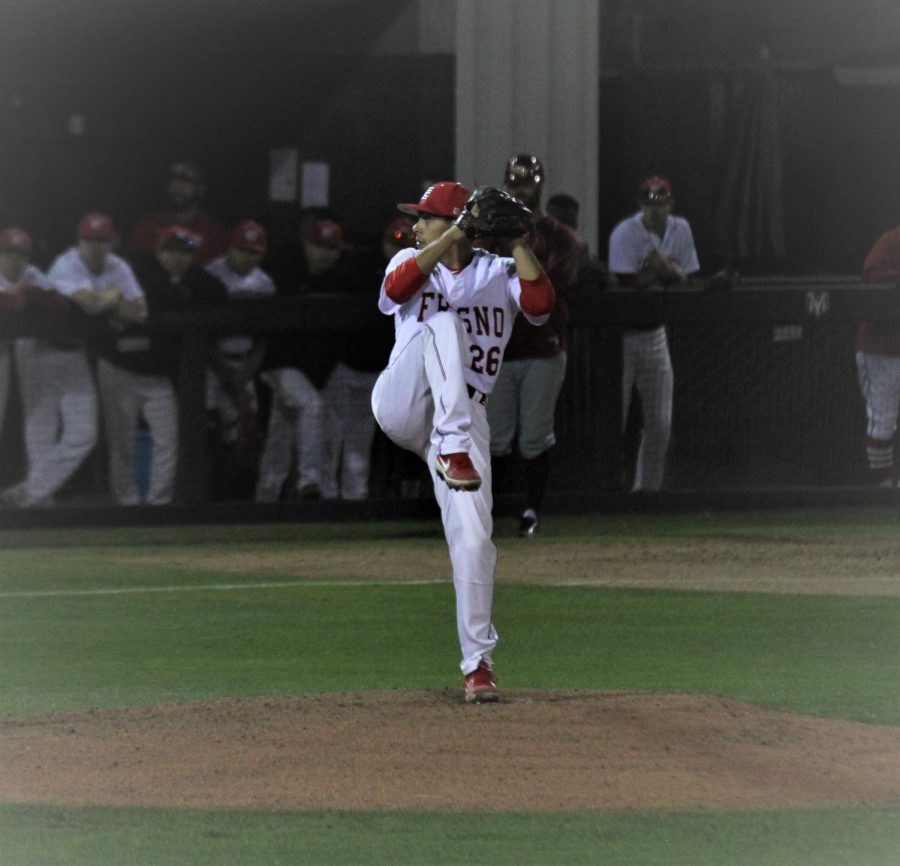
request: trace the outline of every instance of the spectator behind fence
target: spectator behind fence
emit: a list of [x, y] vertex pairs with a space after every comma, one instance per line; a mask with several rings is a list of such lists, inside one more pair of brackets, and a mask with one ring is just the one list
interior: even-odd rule
[[[609, 240], [608, 267], [622, 286], [640, 290], [660, 289], [686, 282], [700, 268], [690, 225], [686, 219], [672, 215], [674, 199], [670, 182], [661, 176], [650, 176], [640, 184], [638, 199], [639, 210], [615, 226]], [[665, 326], [660, 323], [633, 327], [625, 331], [623, 338], [623, 380], [622, 384], [623, 428], [627, 422], [633, 388], [637, 390], [641, 406], [643, 422], [633, 485], [633, 491], [656, 491], [662, 486], [671, 428], [674, 378]]]
[[[246, 335], [237, 334], [220, 337], [213, 352], [211, 370], [207, 380], [207, 408], [211, 417], [210, 445], [211, 449], [211, 491], [214, 498], [225, 498], [250, 496], [256, 481], [261, 436], [258, 414], [256, 379], [266, 348], [265, 339], [258, 334]], [[267, 252], [267, 231], [253, 220], [244, 220], [233, 229], [226, 254], [207, 265], [206, 270], [225, 285], [229, 300], [264, 298], [275, 294], [275, 285], [271, 278], [259, 265]]]
[[[314, 501], [321, 497], [336, 498], [343, 493], [339, 476], [343, 442], [326, 443], [329, 436], [340, 437], [340, 414], [327, 422], [325, 400], [322, 392], [342, 351], [343, 334], [323, 322], [321, 331], [297, 333], [285, 332], [271, 335], [262, 380], [271, 389], [272, 399], [266, 441], [260, 463], [260, 475], [256, 493], [257, 502], [276, 502], [286, 493], [284, 487], [295, 461], [294, 495], [302, 500]], [[301, 249], [281, 262], [279, 292], [285, 296], [338, 293], [352, 291], [358, 278], [345, 251], [342, 226], [333, 219], [306, 219]], [[368, 488], [368, 459], [364, 481], [347, 479], [349, 498], [364, 498]], [[366, 416], [358, 416], [354, 423], [366, 427]], [[335, 401], [341, 385], [336, 381], [337, 388], [332, 396]]]
[[605, 264], [597, 257], [590, 253], [589, 246], [578, 233], [580, 208], [578, 200], [566, 193], [558, 193], [548, 198], [546, 207], [547, 213], [553, 216], [576, 232], [581, 248], [574, 285], [591, 289], [607, 289], [610, 284], [609, 276]]
[[[499, 490], [508, 471], [515, 445], [522, 462], [523, 492], [518, 533], [523, 538], [533, 537], [539, 529], [539, 517], [546, 491], [550, 469], [550, 452], [556, 441], [554, 427], [555, 409], [566, 372], [568, 311], [566, 292], [575, 277], [580, 253], [580, 245], [574, 232], [553, 216], [542, 211], [542, 195], [545, 173], [541, 161], [532, 154], [518, 154], [506, 163], [504, 181], [507, 190], [532, 210], [536, 221], [526, 240], [556, 290], [556, 304], [548, 320], [539, 326], [532, 325], [521, 313], [516, 317], [497, 380], [486, 408], [491, 432], [491, 456], [495, 487]], [[509, 256], [509, 246], [505, 241], [487, 244], [493, 252]]]
[[[115, 499], [120, 505], [138, 504], [142, 498], [136, 474], [138, 425], [145, 422], [151, 445], [150, 466], [144, 502], [152, 505], [167, 504], [174, 500], [178, 446], [178, 411], [175, 387], [180, 351], [181, 334], [133, 333], [121, 328], [118, 315], [110, 322], [111, 330], [100, 344], [97, 373], [109, 450], [110, 484]], [[193, 259], [200, 239], [186, 227], [171, 226], [160, 234], [155, 255], [137, 262], [135, 272], [143, 291], [150, 320], [161, 312], [186, 310], [199, 303], [224, 303], [226, 296], [224, 285], [195, 265]]]
[[160, 233], [168, 226], [175, 224], [188, 228], [200, 238], [199, 245], [195, 254], [195, 261], [202, 266], [225, 254], [228, 244], [228, 232], [224, 224], [203, 207], [206, 190], [206, 183], [202, 173], [197, 166], [189, 162], [178, 162], [171, 166], [166, 181], [166, 204], [142, 216], [129, 234], [126, 249], [132, 259], [153, 256]]
[[[28, 470], [25, 481], [8, 495], [15, 503], [24, 506], [52, 505], [56, 493], [78, 468], [93, 448], [97, 439], [97, 392], [83, 342], [83, 327], [72, 327], [67, 333], [61, 330], [47, 339], [25, 338], [17, 342], [16, 358], [24, 411], [24, 433]], [[55, 258], [47, 274], [50, 284], [75, 304], [90, 321], [118, 310], [125, 317], [142, 315], [143, 306], [142, 291], [129, 265], [112, 252], [118, 236], [107, 214], [93, 212], [85, 215], [77, 226], [77, 244]]]
[[[872, 481], [879, 486], [890, 487], [895, 481], [900, 487], [900, 479], [895, 479], [894, 441], [898, 426], [898, 414], [900, 410], [900, 324], [895, 320], [886, 319], [878, 322], [864, 321], [858, 327], [856, 338], [856, 359], [860, 386], [866, 404], [867, 422], [866, 456]], [[900, 283], [900, 226], [880, 236], [864, 259], [863, 280], [870, 283], [885, 282]]]

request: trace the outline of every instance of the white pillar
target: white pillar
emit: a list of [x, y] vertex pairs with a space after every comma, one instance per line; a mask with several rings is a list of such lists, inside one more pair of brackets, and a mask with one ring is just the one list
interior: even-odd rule
[[456, 179], [468, 185], [502, 185], [505, 161], [519, 152], [533, 153], [543, 161], [547, 176], [544, 187], [544, 203], [554, 193], [567, 192], [580, 202], [580, 232], [594, 253], [598, 252], [598, 182], [600, 0], [457, 0], [456, 19]]

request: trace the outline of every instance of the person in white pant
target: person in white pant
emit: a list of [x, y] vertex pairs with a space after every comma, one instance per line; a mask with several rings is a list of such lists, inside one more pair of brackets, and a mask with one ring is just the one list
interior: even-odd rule
[[[686, 219], [672, 215], [674, 200], [669, 180], [655, 174], [645, 179], [639, 189], [639, 210], [615, 226], [609, 240], [608, 269], [616, 275], [621, 286], [645, 291], [687, 282], [691, 275], [700, 270], [691, 227]], [[627, 420], [633, 389], [637, 390], [641, 403], [643, 425], [632, 491], [657, 491], [662, 486], [671, 427], [674, 379], [665, 325], [655, 324], [626, 330], [623, 337], [623, 380], [622, 384], [623, 426]]]
[[535, 324], [545, 322], [553, 306], [553, 287], [523, 237], [511, 241], [511, 259], [473, 248], [463, 228], [469, 190], [459, 183], [441, 182], [428, 188], [418, 203], [398, 205], [401, 211], [418, 217], [414, 227], [417, 248], [401, 250], [389, 263], [379, 296], [379, 310], [395, 319], [395, 343], [386, 369], [379, 375], [372, 396], [372, 410], [379, 425], [396, 444], [419, 455], [430, 468], [452, 564], [465, 696], [468, 702], [494, 701], [498, 697], [492, 654], [499, 640], [492, 619], [496, 550], [492, 541], [490, 439], [485, 404], [494, 385], [515, 317], [520, 310]]
[[[131, 323], [140, 323], [146, 320], [147, 308], [143, 292], [129, 264], [111, 251], [119, 238], [108, 215], [94, 213], [86, 216], [79, 225], [78, 246], [62, 254], [51, 266], [48, 275], [64, 294], [68, 295], [88, 314], [105, 320], [115, 331]], [[138, 384], [129, 372], [110, 359], [116, 355], [114, 349], [98, 357], [96, 371], [109, 458], [110, 474], [109, 481], [114, 499], [122, 504], [136, 504], [135, 469], [133, 459], [138, 407], [135, 392]]]
[[[16, 360], [25, 419], [24, 435], [28, 467], [27, 477], [10, 494], [17, 504], [25, 507], [52, 504], [54, 495], [72, 475], [95, 446], [98, 429], [98, 402], [92, 371], [80, 336], [75, 335], [52, 340], [23, 339], [16, 342]], [[47, 279], [57, 291], [71, 300], [88, 316], [100, 316], [118, 307], [124, 317], [141, 316], [144, 308], [140, 289], [128, 264], [111, 252], [118, 236], [108, 215], [94, 212], [84, 216], [77, 226], [77, 244], [59, 255], [48, 270]]]

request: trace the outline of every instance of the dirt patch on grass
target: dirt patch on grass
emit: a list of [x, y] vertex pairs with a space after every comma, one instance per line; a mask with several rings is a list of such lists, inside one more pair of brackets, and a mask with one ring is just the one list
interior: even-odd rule
[[404, 691], [400, 690], [191, 703], [11, 718], [0, 724], [0, 799], [17, 802], [293, 809], [416, 809], [581, 810], [723, 808], [900, 803], [900, 729], [813, 717], [763, 708], [720, 697], [631, 693], [509, 691], [497, 705], [465, 706], [458, 691]]
[[[501, 539], [496, 579], [498, 583], [568, 584], [623, 587], [813, 594], [832, 594], [900, 597], [900, 534], [896, 540], [834, 537], [829, 543], [755, 538], [604, 539], [563, 542], [543, 539], [523, 540]], [[166, 569], [302, 579], [404, 581], [447, 577], [450, 573], [446, 544], [437, 539], [337, 544], [316, 548], [300, 546], [286, 550], [156, 552], [132, 556], [110, 555], [110, 561], [155, 566]], [[95, 559], [106, 559], [101, 551], [91, 551]]]

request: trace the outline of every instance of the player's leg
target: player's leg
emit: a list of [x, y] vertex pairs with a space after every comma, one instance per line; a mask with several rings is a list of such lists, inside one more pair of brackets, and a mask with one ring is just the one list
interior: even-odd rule
[[162, 376], [144, 376], [143, 381], [143, 414], [149, 428], [152, 444], [152, 458], [149, 484], [146, 500], [147, 504], [153, 505], [170, 503], [174, 500], [178, 447], [178, 418], [176, 394], [171, 380]]
[[367, 410], [376, 375], [368, 372], [345, 368], [347, 385], [342, 406], [346, 413], [343, 423], [344, 429], [344, 446], [341, 467], [341, 497], [347, 500], [362, 500], [368, 497], [372, 446], [375, 429], [374, 416]]
[[866, 403], [867, 423], [866, 453], [871, 480], [881, 486], [891, 486], [894, 466], [893, 440], [896, 433], [898, 421], [898, 402], [900, 398], [900, 358], [858, 352], [856, 356], [858, 376], [861, 390]]
[[64, 350], [50, 350], [52, 354], [44, 373], [53, 376], [59, 399], [59, 411], [61, 420], [60, 437], [42, 463], [29, 473], [25, 505], [47, 502], [78, 468], [96, 443], [98, 428], [98, 413], [97, 396], [92, 375], [85, 356], [81, 351]]
[[665, 329], [660, 328], [644, 336], [643, 354], [636, 379], [637, 388], [640, 395], [643, 415], [643, 426], [633, 489], [637, 491], [658, 491], [662, 485], [671, 430], [672, 406], [674, 383], [673, 372]]
[[2, 435], [5, 416], [10, 388], [10, 381], [12, 373], [11, 352], [8, 344], [0, 343], [0, 435]]
[[[460, 667], [464, 675], [472, 673], [483, 660], [490, 667], [498, 638], [492, 619], [494, 575], [497, 553], [491, 538], [493, 528], [488, 426], [483, 406], [473, 403], [472, 446], [469, 456], [485, 481], [477, 491], [451, 490], [431, 468], [436, 498], [440, 507], [445, 536], [448, 544], [456, 595], [457, 625], [462, 658]], [[436, 446], [432, 443], [431, 456], [436, 455]]]
[[279, 385], [279, 370], [271, 370], [262, 374], [261, 379], [272, 391], [267, 431], [259, 463], [258, 477], [255, 493], [255, 501], [261, 503], [270, 503], [277, 502], [281, 496], [282, 488], [289, 474], [294, 447], [297, 413], [285, 405]]
[[519, 450], [523, 460], [523, 472], [525, 485], [523, 511], [519, 532], [522, 537], [532, 537], [539, 527], [539, 516], [546, 491], [550, 470], [550, 451], [556, 443], [554, 425], [556, 405], [565, 376], [566, 364], [566, 353], [560, 353], [550, 358], [531, 359], [525, 363], [521, 388], [521, 402], [519, 420]]
[[294, 437], [294, 449], [297, 455], [297, 470], [296, 489], [301, 498], [318, 498], [321, 493], [322, 472], [325, 444], [325, 409], [322, 395], [303, 372], [293, 367], [278, 371], [278, 389], [283, 403], [295, 418]]
[[118, 367], [101, 357], [97, 363], [97, 381], [107, 447], [110, 489], [116, 502], [121, 505], [138, 505], [140, 501], [135, 469], [137, 428], [140, 412], [139, 376]]

